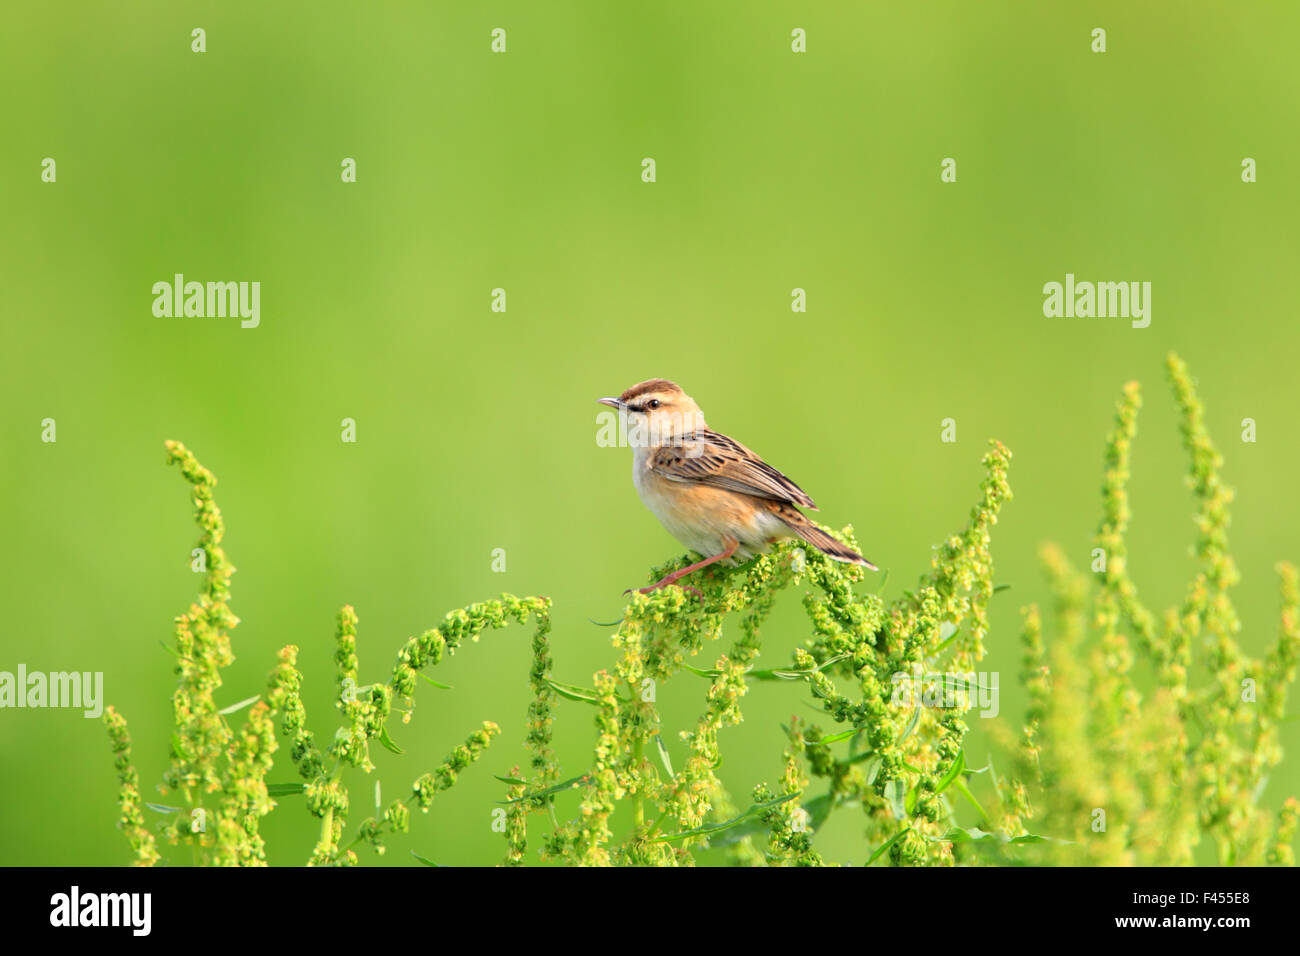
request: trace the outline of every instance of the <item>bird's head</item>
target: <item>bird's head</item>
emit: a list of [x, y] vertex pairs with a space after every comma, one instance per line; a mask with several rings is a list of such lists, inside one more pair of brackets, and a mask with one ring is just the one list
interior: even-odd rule
[[600, 398], [598, 402], [616, 409], [625, 418], [630, 445], [643, 443], [653, 446], [664, 444], [707, 427], [703, 414], [692, 398], [684, 393], [675, 383], [665, 379], [651, 379], [633, 386], [625, 391], [617, 398]]

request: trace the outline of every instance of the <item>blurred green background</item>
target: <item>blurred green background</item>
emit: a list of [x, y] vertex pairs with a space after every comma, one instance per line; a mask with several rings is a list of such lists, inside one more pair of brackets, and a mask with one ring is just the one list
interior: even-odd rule
[[[182, 439], [219, 478], [239, 625], [221, 699], [231, 704], [259, 691], [280, 645], [300, 644], [309, 719], [318, 736], [332, 735], [332, 631], [340, 605], [358, 609], [363, 680], [388, 676], [398, 644], [460, 605], [504, 591], [553, 597], [555, 677], [582, 685], [615, 660], [603, 622], [619, 616], [622, 590], [682, 551], [635, 498], [628, 450], [597, 447], [595, 399], [655, 375], [677, 379], [721, 430], [744, 441], [810, 491], [829, 524], [854, 523], [865, 554], [889, 571], [886, 597], [912, 585], [975, 501], [988, 437], [1012, 448], [1014, 500], [994, 534], [998, 594], [987, 668], [1002, 672], [1002, 717], [1019, 724], [1019, 606], [1047, 599], [1035, 552], [1049, 538], [1084, 566], [1098, 517], [1103, 445], [1122, 382], [1140, 378], [1147, 398], [1134, 455], [1132, 565], [1146, 601], [1159, 609], [1179, 599], [1194, 569], [1192, 504], [1162, 357], [1173, 348], [1190, 362], [1237, 498], [1231, 526], [1245, 649], [1259, 655], [1278, 632], [1275, 561], [1300, 558], [1295, 309], [1300, 7], [1294, 3], [1068, 4], [1031, 3], [801, 4], [698, 1], [645, 5], [586, 2], [463, 4], [7, 4], [0, 16], [0, 80], [9, 92], [0, 160], [4, 342], [0, 352], [0, 568], [4, 613], [0, 669], [104, 671], [107, 698], [128, 716], [147, 800], [167, 758], [173, 659], [159, 645], [198, 589], [188, 562], [197, 536], [183, 479], [164, 465], [163, 440]], [[505, 731], [477, 766], [377, 862], [497, 863], [505, 848], [490, 826], [500, 775], [522, 760], [529, 630], [514, 627], [467, 647], [435, 675], [456, 689], [423, 688], [415, 722], [394, 732], [407, 755], [376, 754], [388, 801], [487, 718]], [[129, 849], [115, 826], [115, 780], [104, 726], [73, 711], [0, 710], [0, 863], [123, 864]], [[797, 685], [753, 687], [742, 726], [723, 732], [724, 780], [739, 799], [781, 773], [782, 720], [815, 712]], [[234, 319], [154, 318], [151, 285], [179, 271], [191, 279], [261, 281], [261, 327], [244, 331]], [[1152, 281], [1152, 323], [1043, 317], [1041, 286], [1070, 272], [1081, 279]], [[272, 863], [304, 863], [318, 827], [288, 798], [265, 824]], [[595, 732], [589, 708], [561, 701], [555, 735], [564, 771], [585, 770]], [[765, 630], [764, 666], [780, 665], [808, 634], [795, 592]], [[685, 677], [660, 690], [666, 727], [687, 728], [702, 709], [704, 684]], [[828, 859], [861, 862], [868, 853], [852, 813], [818, 835]], [[1264, 791], [1270, 807], [1300, 788], [1300, 724], [1286, 724], [1287, 762]], [[353, 780], [353, 825], [368, 813], [370, 781]], [[508, 53], [489, 53], [491, 28], [508, 30]], [[987, 738], [977, 718], [971, 763], [981, 765]], [[1106, 28], [1108, 53], [1090, 52], [1092, 28]], [[958, 182], [940, 183], [942, 158], [956, 158]], [[808, 53], [790, 52], [792, 28], [807, 30]], [[358, 182], [340, 182], [342, 158], [357, 159]], [[808, 313], [791, 314], [793, 288], [807, 289]], [[57, 160], [57, 183], [39, 181], [43, 157]], [[1240, 181], [1245, 156], [1258, 160], [1258, 183]], [[190, 52], [192, 28], [207, 30], [207, 53]], [[340, 441], [342, 418], [357, 420], [357, 443]], [[40, 442], [45, 417], [57, 419], [57, 444]], [[1240, 441], [1244, 417], [1258, 422], [1258, 443]], [[642, 158], [657, 160], [657, 183], [641, 182]], [[489, 310], [495, 287], [508, 290], [505, 314]], [[939, 441], [946, 417], [957, 420], [957, 443]], [[506, 549], [507, 572], [491, 571], [494, 548]]]

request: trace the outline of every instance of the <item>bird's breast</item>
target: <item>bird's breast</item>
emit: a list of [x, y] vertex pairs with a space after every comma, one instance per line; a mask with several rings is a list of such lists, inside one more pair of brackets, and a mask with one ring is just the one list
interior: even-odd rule
[[672, 535], [687, 547], [707, 556], [723, 550], [726, 537], [741, 541], [743, 558], [759, 551], [765, 543], [787, 529], [758, 501], [752, 497], [701, 483], [676, 481], [659, 475], [649, 468], [649, 452], [638, 448], [634, 460], [634, 484], [643, 503]]
[[665, 487], [675, 483], [653, 472], [650, 467], [650, 449], [645, 447], [636, 447], [633, 461], [633, 477], [634, 485], [643, 503], [662, 521], [663, 517], [662, 509], [670, 506], [671, 490]]

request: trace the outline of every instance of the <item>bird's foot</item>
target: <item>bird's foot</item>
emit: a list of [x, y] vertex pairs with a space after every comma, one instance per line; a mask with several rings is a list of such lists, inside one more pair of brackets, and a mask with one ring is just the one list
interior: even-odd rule
[[667, 586], [675, 584], [683, 590], [694, 593], [697, 598], [702, 600], [702, 593], [696, 588], [690, 585], [682, 585], [678, 583], [678, 576], [671, 574], [649, 586], [643, 588], [633, 589], [629, 588], [622, 593], [625, 595], [631, 594], [635, 589], [636, 593], [647, 594]]

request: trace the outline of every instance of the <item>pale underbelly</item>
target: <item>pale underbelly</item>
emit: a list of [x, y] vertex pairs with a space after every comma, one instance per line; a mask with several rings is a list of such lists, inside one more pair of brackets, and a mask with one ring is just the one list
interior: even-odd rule
[[737, 539], [739, 546], [729, 564], [738, 564], [766, 551], [771, 541], [791, 535], [790, 529], [778, 518], [750, 497], [704, 486], [662, 487], [663, 479], [652, 478], [649, 482], [637, 482], [637, 489], [643, 502], [671, 535], [687, 548], [709, 558], [726, 550], [729, 538]]

